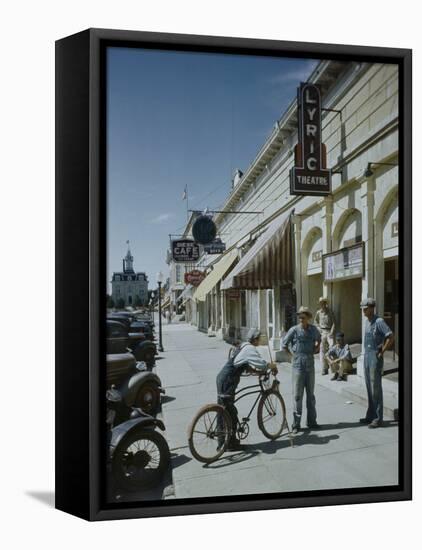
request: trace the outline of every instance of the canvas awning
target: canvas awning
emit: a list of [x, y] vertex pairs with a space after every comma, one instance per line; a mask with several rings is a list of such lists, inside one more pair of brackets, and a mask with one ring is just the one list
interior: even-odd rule
[[167, 308], [170, 304], [170, 298], [168, 295], [163, 301], [161, 304], [161, 308], [163, 309]]
[[182, 303], [186, 301], [187, 299], [191, 299], [195, 290], [193, 286], [194, 285], [188, 284], [179, 296], [176, 301], [177, 302], [178, 302], [182, 300], [184, 301]]
[[291, 220], [291, 211], [280, 215], [269, 224], [265, 232], [259, 237], [255, 243], [221, 284], [221, 289], [226, 290], [231, 288], [248, 289], [252, 290], [273, 288], [278, 285], [293, 283], [293, 250]]
[[218, 283], [224, 276], [236, 260], [238, 256], [237, 249], [227, 253], [214, 265], [212, 270], [206, 277], [198, 287], [193, 295], [193, 299], [199, 301], [205, 301], [207, 295]]

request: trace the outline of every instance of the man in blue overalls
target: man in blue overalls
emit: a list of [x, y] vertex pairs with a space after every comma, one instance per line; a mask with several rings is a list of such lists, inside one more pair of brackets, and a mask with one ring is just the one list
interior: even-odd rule
[[319, 352], [321, 340], [321, 335], [318, 329], [310, 323], [312, 314], [308, 307], [301, 306], [298, 312], [299, 324], [291, 328], [284, 337], [282, 343], [282, 349], [288, 352], [292, 357], [293, 418], [292, 431], [295, 435], [300, 428], [302, 413], [303, 395], [306, 387], [307, 424], [308, 428], [317, 429], [318, 425], [316, 421], [317, 416], [316, 409], [316, 402], [314, 393], [315, 381], [314, 354]]
[[365, 317], [366, 317], [364, 335], [364, 372], [368, 398], [368, 407], [366, 415], [360, 422], [369, 424], [369, 428], [377, 428], [382, 424], [383, 418], [383, 393], [382, 389], [383, 357], [385, 351], [392, 346], [394, 339], [393, 333], [384, 320], [375, 314], [376, 301], [372, 298], [367, 298], [361, 302], [361, 308]]

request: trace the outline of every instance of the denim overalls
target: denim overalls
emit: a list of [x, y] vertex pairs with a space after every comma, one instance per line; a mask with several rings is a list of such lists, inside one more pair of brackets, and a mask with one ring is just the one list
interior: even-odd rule
[[382, 385], [383, 363], [383, 358], [377, 356], [386, 338], [393, 333], [383, 319], [375, 315], [371, 321], [367, 319], [365, 324], [364, 345], [364, 372], [368, 398], [368, 407], [365, 420], [370, 421], [374, 420], [380, 422], [383, 420], [383, 396]]
[[314, 354], [315, 342], [320, 342], [321, 336], [317, 328], [313, 325], [309, 325], [305, 331], [300, 325], [296, 325], [289, 330], [283, 340], [283, 348], [289, 348], [293, 354], [292, 369], [293, 411], [293, 423], [292, 428], [299, 428], [301, 423], [304, 390], [306, 389], [307, 426], [315, 425], [317, 416], [316, 411], [316, 402], [314, 393], [315, 381]]

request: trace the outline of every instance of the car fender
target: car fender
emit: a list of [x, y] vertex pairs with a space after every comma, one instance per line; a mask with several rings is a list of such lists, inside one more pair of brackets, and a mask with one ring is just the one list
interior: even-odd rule
[[133, 352], [137, 360], [143, 360], [144, 353], [148, 350], [152, 349], [155, 356], [156, 350], [156, 346], [152, 341], [148, 340], [143, 340], [145, 341], [140, 342], [134, 347]]
[[148, 382], [152, 382], [158, 385], [161, 391], [161, 381], [159, 377], [154, 373], [147, 371], [142, 371], [134, 374], [129, 378], [119, 387], [119, 391], [121, 392], [123, 399], [127, 406], [132, 406], [134, 403], [139, 390], [141, 386]]
[[157, 426], [160, 430], [165, 431], [164, 423], [160, 420], [150, 416], [143, 416], [128, 420], [118, 425], [111, 430], [111, 434], [109, 448], [110, 458], [113, 458], [114, 451], [126, 436], [130, 435], [134, 430], [141, 429], [147, 429], [154, 430]]

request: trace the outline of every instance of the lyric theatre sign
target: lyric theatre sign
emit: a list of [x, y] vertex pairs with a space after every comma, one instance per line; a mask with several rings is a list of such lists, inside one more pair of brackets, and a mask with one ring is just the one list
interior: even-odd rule
[[290, 193], [296, 195], [327, 195], [331, 193], [331, 173], [326, 167], [326, 146], [322, 143], [321, 128], [321, 96], [319, 87], [315, 84], [301, 83], [298, 89], [298, 143], [295, 147], [295, 164], [290, 173]]

